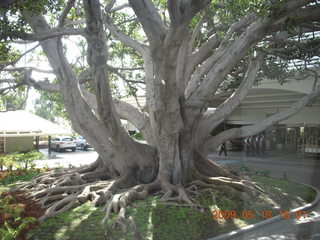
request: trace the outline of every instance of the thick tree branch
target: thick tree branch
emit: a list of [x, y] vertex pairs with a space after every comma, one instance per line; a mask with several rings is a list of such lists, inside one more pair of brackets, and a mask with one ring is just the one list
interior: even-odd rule
[[249, 63], [249, 65], [245, 76], [237, 90], [223, 103], [212, 113], [204, 116], [200, 121], [197, 133], [198, 133], [198, 145], [202, 145], [208, 134], [226, 119], [241, 103], [246, 96], [256, 78], [261, 66], [264, 59], [264, 54], [260, 53], [253, 59]]
[[320, 31], [320, 26], [315, 25], [317, 24], [307, 23], [303, 23], [299, 25], [301, 26], [299, 27], [306, 29], [308, 29], [314, 31]]
[[[284, 4], [277, 13], [276, 17], [264, 17], [253, 22], [243, 33], [240, 37], [230, 43], [224, 41], [216, 52], [203, 65], [192, 77], [199, 81], [204, 74], [207, 74], [197, 89], [188, 100], [188, 104], [199, 107], [204, 106], [208, 103], [210, 97], [216, 90], [226, 76], [236, 65], [247, 52], [272, 29], [274, 31], [276, 30], [273, 24], [276, 24], [278, 29], [282, 26], [287, 16], [291, 15], [297, 9], [309, 3], [311, 0], [303, 0], [299, 1], [291, 1]], [[229, 31], [233, 33], [233, 30]]]
[[304, 107], [308, 104], [313, 101], [320, 96], [320, 87], [317, 87], [314, 91], [302, 98], [291, 106], [291, 107], [284, 111], [277, 114], [271, 116], [267, 118], [260, 123], [256, 124], [252, 126], [246, 126], [239, 128], [233, 128], [225, 131], [213, 137], [206, 143], [205, 148], [207, 153], [213, 150], [217, 147], [224, 142], [234, 138], [243, 138], [257, 134], [263, 131], [267, 128], [277, 123], [290, 117], [300, 111]]
[[44, 91], [53, 93], [60, 92], [60, 89], [59, 84], [55, 84], [49, 83], [42, 81], [35, 81], [35, 80], [31, 78], [24, 82], [29, 86], [31, 86], [38, 90], [42, 90]]
[[[304, 8], [298, 9], [295, 14], [291, 15], [295, 18], [296, 24], [306, 24], [310, 23], [310, 25], [313, 21], [320, 20], [320, 13], [319, 15], [320, 10], [320, 6], [319, 4], [315, 4]], [[310, 26], [309, 24], [308, 26]]]
[[26, 70], [27, 69], [41, 73], [45, 73], [52, 74], [54, 73], [53, 70], [49, 70], [41, 69], [33, 67], [14, 67], [10, 68], [5, 68], [0, 71], [13, 72], [21, 72]]
[[58, 23], [58, 27], [63, 27], [65, 20], [71, 9], [73, 7], [76, 0], [69, 0], [67, 3], [67, 4], [61, 15], [59, 16]]
[[12, 83], [16, 80], [11, 78], [7, 78], [5, 79], [0, 79], [0, 83]]
[[64, 23], [64, 26], [67, 27], [72, 27], [76, 25], [80, 25], [85, 24], [85, 19], [77, 19], [79, 20], [72, 21], [68, 21]]
[[189, 23], [194, 16], [199, 12], [205, 8], [211, 1], [212, 0], [182, 0], [184, 1], [180, 1], [180, 5], [179, 7], [184, 19], [183, 18], [184, 22]]
[[[150, 145], [154, 146], [155, 144], [149, 119], [149, 117], [138, 109], [126, 102], [116, 99], [115, 98], [114, 102], [116, 110], [120, 118], [128, 121], [132, 124], [142, 133], [146, 140]], [[95, 95], [83, 88], [81, 88], [84, 97], [88, 103], [92, 108], [95, 111], [97, 111], [97, 107]]]
[[164, 40], [167, 30], [167, 28], [163, 22], [156, 8], [152, 2], [151, 0], [129, 0], [130, 5], [134, 11], [142, 26], [145, 32], [150, 43], [153, 47], [157, 47], [157, 43]]
[[119, 29], [118, 29], [116, 25], [112, 23], [110, 18], [108, 17], [106, 17], [105, 22], [106, 27], [107, 27], [115, 38], [120, 41], [125, 45], [132, 48], [137, 51], [141, 53], [143, 53], [145, 48], [147, 48], [147, 46], [130, 37], [124, 33]]
[[204, 24], [206, 19], [208, 16], [204, 15], [206, 16], [202, 16], [202, 17], [197, 24], [194, 29], [190, 37], [190, 39], [188, 45], [189, 45], [188, 47], [189, 51], [187, 52], [192, 53], [193, 46], [195, 41], [201, 30], [203, 25]]
[[[266, 50], [268, 50], [272, 52], [275, 51], [281, 52], [285, 52], [289, 53], [294, 51], [297, 50], [302, 50], [302, 52], [307, 53], [317, 52], [319, 48], [320, 43], [320, 39], [311, 39], [307, 41], [296, 40], [275, 38], [267, 38], [267, 39], [270, 43], [271, 47]], [[273, 43], [277, 43], [277, 47], [273, 49], [272, 45], [276, 45]]]
[[8, 8], [18, 0], [2, 0], [0, 3], [0, 7], [6, 9], [4, 8]]
[[[40, 42], [41, 46], [47, 57], [59, 81], [60, 88], [59, 89], [74, 129], [89, 140], [93, 141], [98, 139], [112, 151], [112, 147], [110, 141], [104, 137], [107, 133], [103, 126], [94, 114], [92, 110], [81, 94], [78, 81], [75, 75], [72, 71], [70, 65], [64, 55], [61, 40], [55, 38]], [[24, 16], [36, 34], [38, 33], [50, 31], [50, 27], [43, 16], [37, 15], [30, 15], [24, 12]], [[104, 129], [102, 132], [94, 132], [93, 129]], [[103, 152], [106, 150], [98, 146], [99, 150]], [[41, 84], [37, 84], [39, 88]], [[48, 85], [42, 87], [49, 87]], [[75, 103], [77, 104], [75, 108]]]
[[[154, 145], [154, 141], [148, 116], [140, 111], [136, 108], [129, 104], [123, 101], [116, 100], [114, 101], [116, 110], [120, 118], [128, 121], [134, 125], [143, 135], [147, 141], [150, 145]], [[33, 86], [35, 89], [42, 90], [49, 92], [59, 92], [60, 90], [58, 84], [54, 84], [37, 81], [32, 80], [34, 79], [30, 79], [26, 82], [29, 86]], [[83, 95], [87, 102], [96, 113], [97, 110], [97, 104], [95, 96], [85, 88], [81, 87], [81, 91]]]
[[[23, 32], [12, 31], [8, 33], [9, 32], [3, 33], [7, 36], [14, 38], [18, 38], [24, 40], [28, 40], [41, 41], [52, 38], [59, 37], [66, 35], [79, 35], [86, 36], [86, 32], [85, 31], [81, 29], [69, 28], [51, 28], [53, 29], [47, 32], [43, 32], [35, 34], [31, 34]], [[2, 36], [2, 34], [0, 34], [0, 39]]]
[[[188, 64], [190, 68], [193, 71], [195, 68], [209, 57], [211, 56], [213, 51], [220, 45], [221, 41], [221, 39], [216, 35], [213, 36], [195, 52], [192, 53], [188, 58]], [[198, 79], [202, 78], [199, 75]], [[192, 84], [194, 83], [190, 83], [190, 85], [194, 85]], [[192, 80], [192, 82], [196, 81], [194, 80]], [[191, 89], [187, 91], [191, 91]], [[204, 70], [203, 73], [205, 72]]]
[[19, 87], [23, 85], [24, 84], [20, 82], [20, 83], [8, 86], [9, 87], [0, 88], [0, 95], [3, 95], [1, 94], [5, 95], [8, 91], [17, 89]]
[[31, 76], [31, 72], [33, 71], [26, 69], [28, 70], [24, 71], [23, 75], [18, 77], [20, 77], [20, 80], [16, 83], [12, 85], [11, 85], [8, 81], [9, 85], [10, 86], [3, 88], [0, 89], [0, 94], [5, 94], [6, 91], [10, 90], [14, 90], [21, 86], [26, 85], [27, 81], [29, 81], [29, 80]]
[[79, 74], [78, 78], [79, 84], [82, 84], [92, 80], [91, 75], [90, 69], [86, 69], [84, 70]]
[[[199, 85], [202, 79], [208, 72], [213, 65], [215, 65], [222, 56], [229, 50], [230, 46], [228, 42], [234, 32], [239, 30], [247, 26], [257, 19], [255, 15], [251, 14], [245, 18], [233, 23], [228, 31], [226, 36], [222, 42], [220, 42], [219, 38], [215, 35], [210, 38], [209, 41], [200, 47], [199, 50], [191, 55], [189, 60], [190, 64], [188, 69], [191, 70], [196, 69], [192, 76], [190, 80], [187, 88], [185, 92], [185, 97], [188, 98], [195, 92]], [[211, 51], [218, 47], [220, 43], [219, 49], [213, 54], [209, 51]], [[196, 68], [197, 65], [204, 61], [207, 57], [208, 58], [200, 67]], [[220, 85], [221, 79], [220, 82], [216, 81], [215, 88]]]
[[[195, 69], [197, 65], [201, 63], [206, 60], [201, 66], [197, 68], [190, 80], [189, 84], [186, 90], [185, 97], [188, 98], [197, 88], [202, 78], [207, 74], [210, 69], [217, 61], [228, 49], [228, 42], [234, 33], [240, 30], [245, 27], [249, 26], [253, 21], [257, 20], [257, 17], [253, 14], [252, 14], [232, 24], [222, 42], [220, 40], [217, 35], [212, 36], [208, 41], [199, 48], [197, 52], [193, 53], [189, 58], [189, 69]], [[211, 52], [220, 45], [219, 50], [214, 54]]]
[[228, 31], [227, 32], [221, 44], [223, 45], [230, 41], [230, 40], [235, 32], [239, 31], [244, 28], [248, 26], [255, 21], [259, 19], [258, 18], [257, 15], [252, 13], [252, 14], [249, 15], [232, 24]]
[[167, 0], [167, 7], [168, 9], [171, 22], [171, 25], [178, 25], [182, 20], [182, 13], [180, 9], [180, 1], [172, 0]]
[[127, 3], [114, 7], [112, 7], [109, 12], [112, 13], [119, 11], [125, 8], [130, 8], [130, 5]]
[[[211, 76], [214, 76], [214, 74], [208, 74], [208, 70], [209, 71], [213, 72], [213, 70], [212, 66], [216, 64], [230, 47], [229, 46], [227, 47], [219, 47], [219, 49], [206, 60], [200, 67], [196, 68], [196, 69], [191, 77], [185, 93], [185, 95], [186, 99], [191, 98], [193, 94], [194, 95], [198, 95], [198, 97], [192, 97], [195, 99], [201, 96], [197, 90], [200, 84], [203, 80], [203, 77], [207, 74], [206, 78], [204, 79], [208, 80]], [[216, 87], [220, 85], [221, 81], [224, 79], [220, 79], [220, 81], [215, 81], [215, 86], [209, 89], [214, 90], [216, 90]], [[208, 81], [206, 81], [206, 84], [208, 84]], [[204, 84], [201, 85], [204, 87]], [[201, 91], [202, 93], [202, 88]]]
[[142, 134], [150, 145], [155, 146], [155, 140], [154, 142], [151, 126], [150, 124], [149, 117], [145, 114], [140, 111], [136, 108], [132, 106], [132, 105], [120, 100], [115, 100], [115, 105], [118, 113], [121, 119], [127, 120], [135, 126]]
[[106, 39], [104, 33], [101, 9], [99, 1], [93, 1], [85, 0], [84, 5], [86, 17], [87, 31], [89, 33], [87, 39], [88, 44], [87, 59], [91, 72], [95, 90], [95, 94], [97, 102], [97, 113], [100, 119], [108, 130], [112, 138], [119, 141], [123, 136], [120, 120], [116, 113], [109, 85], [109, 80], [107, 77], [107, 63], [106, 65], [107, 57], [107, 50]]
[[116, 0], [110, 0], [106, 6], [105, 7], [105, 12], [110, 12], [111, 8], [112, 9], [116, 2]]
[[24, 98], [23, 97], [23, 101], [19, 104], [20, 105], [16, 107], [15, 110], [25, 110], [27, 101], [28, 99], [30, 87], [27, 87]]
[[[167, 3], [167, 7], [169, 12], [171, 23], [171, 27], [175, 28], [182, 24], [183, 25], [187, 25], [195, 15], [206, 7], [211, 1], [212, 0], [184, 0], [180, 1], [172, 0], [168, 0]], [[197, 33], [195, 32], [196, 35], [192, 37], [196, 37]]]
[[[148, 116], [138, 110], [138, 109], [127, 103], [119, 100], [115, 100], [116, 111], [117, 111], [121, 118], [127, 120], [133, 124], [140, 131], [145, 132], [150, 132], [145, 134], [146, 138], [151, 139], [150, 134], [151, 130]], [[32, 68], [24, 68], [25, 74], [21, 80], [18, 84], [18, 86], [14, 86], [15, 88], [20, 86], [25, 85], [33, 87], [38, 90], [49, 92], [56, 93], [60, 92], [59, 84], [55, 84], [42, 81], [36, 81], [30, 77], [33, 70]], [[94, 94], [88, 92], [85, 88], [81, 87], [81, 91], [86, 100], [93, 110], [97, 112], [97, 103]], [[83, 73], [85, 76], [88, 72], [86, 69]], [[150, 140], [150, 144], [152, 143]]]
[[42, 81], [35, 81], [32, 77], [31, 79], [31, 74], [34, 69], [32, 68], [20, 68], [22, 69], [18, 71], [22, 71], [24, 72], [24, 76], [22, 80], [20, 82], [21, 85], [26, 85], [30, 87], [33, 87], [38, 90], [41, 90], [49, 92], [59, 92], [60, 88], [59, 89], [59, 84], [54, 84]]
[[[115, 104], [116, 110], [119, 115], [121, 119], [127, 120], [135, 126], [138, 130], [142, 132], [143, 135], [149, 144], [152, 145], [154, 144], [151, 128], [148, 116], [140, 111], [136, 108], [129, 104], [120, 100], [114, 100]], [[33, 87], [38, 90], [42, 90], [48, 92], [56, 93], [60, 92], [59, 84], [54, 84], [41, 81], [36, 81], [33, 79], [24, 77], [24, 79], [19, 86], [25, 84], [29, 86]], [[89, 104], [94, 111], [97, 111], [97, 104], [95, 96], [85, 88], [81, 87], [81, 91], [88, 104]]]

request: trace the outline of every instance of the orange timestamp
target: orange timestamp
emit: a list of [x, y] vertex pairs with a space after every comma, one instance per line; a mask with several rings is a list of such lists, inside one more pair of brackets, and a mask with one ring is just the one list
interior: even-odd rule
[[[213, 213], [212, 219], [252, 219], [256, 218], [265, 219], [269, 219], [273, 217], [274, 212], [270, 211], [264, 211], [255, 212], [251, 210], [238, 211], [232, 210], [215, 210], [211, 212]], [[276, 212], [280, 215], [280, 219], [285, 219], [296, 218], [294, 219], [306, 218], [307, 214], [306, 211], [297, 211], [293, 213], [290, 214], [290, 211], [280, 211]]]

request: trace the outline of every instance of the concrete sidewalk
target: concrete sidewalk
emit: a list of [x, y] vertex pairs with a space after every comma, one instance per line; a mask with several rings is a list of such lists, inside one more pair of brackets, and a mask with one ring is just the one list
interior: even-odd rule
[[265, 155], [249, 157], [250, 156], [245, 156], [244, 152], [239, 151], [235, 152], [228, 152], [228, 156], [219, 156], [218, 153], [212, 153], [208, 155], [208, 158], [217, 163], [223, 165], [236, 169], [238, 169], [242, 166], [249, 168], [252, 172], [257, 171], [270, 171], [270, 176], [280, 178], [286, 178], [290, 180], [302, 182], [313, 186], [320, 189], [320, 159], [298, 159], [295, 154], [273, 153], [266, 153]]
[[245, 151], [228, 151], [226, 156], [222, 155], [220, 156], [219, 157], [218, 152], [214, 152], [208, 155], [209, 158], [213, 160], [215, 159], [220, 160], [226, 160], [249, 161], [253, 161], [282, 162], [290, 164], [307, 164], [305, 165], [313, 164], [317, 163], [320, 164], [320, 159], [311, 158], [299, 159], [296, 154], [292, 153], [276, 152], [267, 152], [263, 154], [256, 156], [246, 156], [244, 152]]

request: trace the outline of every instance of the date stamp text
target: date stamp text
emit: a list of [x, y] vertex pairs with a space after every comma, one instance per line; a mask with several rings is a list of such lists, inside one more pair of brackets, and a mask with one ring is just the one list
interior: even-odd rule
[[297, 211], [293, 213], [290, 214], [290, 211], [279, 211], [275, 212], [269, 211], [262, 211], [256, 212], [249, 210], [245, 210], [240, 212], [233, 210], [215, 210], [211, 212], [213, 213], [212, 219], [252, 219], [256, 218], [263, 219], [269, 219], [277, 215], [280, 215], [280, 219], [292, 219], [294, 218], [298, 220], [299, 219], [308, 217], [306, 211]]

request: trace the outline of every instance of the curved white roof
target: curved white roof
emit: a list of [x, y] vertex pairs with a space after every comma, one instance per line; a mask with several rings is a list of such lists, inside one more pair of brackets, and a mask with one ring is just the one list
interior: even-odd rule
[[52, 122], [26, 111], [20, 110], [18, 111], [14, 111], [0, 112], [0, 137], [7, 136], [13, 137], [24, 136], [39, 136], [60, 135], [66, 135], [71, 134], [71, 131], [67, 130]]

